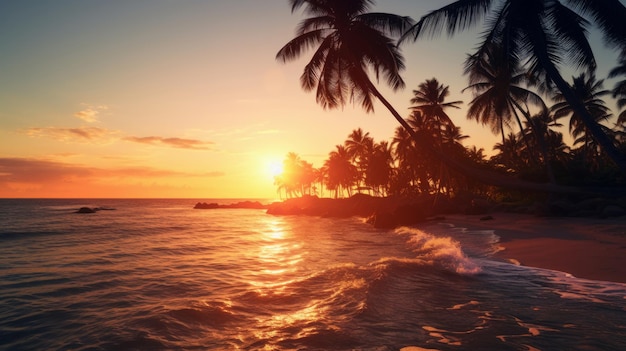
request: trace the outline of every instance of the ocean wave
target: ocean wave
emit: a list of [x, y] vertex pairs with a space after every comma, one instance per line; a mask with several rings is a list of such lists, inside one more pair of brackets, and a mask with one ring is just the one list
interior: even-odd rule
[[412, 251], [417, 255], [418, 262], [428, 264], [461, 274], [466, 275], [473, 275], [481, 272], [480, 266], [470, 258], [465, 255], [459, 242], [449, 237], [441, 237], [430, 234], [416, 228], [404, 227], [400, 227], [395, 230], [396, 235], [408, 236], [407, 244]]

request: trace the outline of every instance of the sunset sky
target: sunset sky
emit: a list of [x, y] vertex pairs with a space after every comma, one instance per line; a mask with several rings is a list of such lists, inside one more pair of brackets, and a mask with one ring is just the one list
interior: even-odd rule
[[[309, 53], [300, 61], [284, 64], [275, 60], [276, 52], [294, 36], [295, 27], [305, 17], [299, 12], [291, 14], [287, 0], [111, 0], [0, 1], [0, 197], [109, 197], [272, 198], [277, 196], [270, 169], [290, 151], [319, 167], [335, 145], [343, 142], [352, 130], [361, 127], [378, 141], [391, 139], [397, 123], [380, 103], [370, 115], [357, 107], [347, 106], [344, 110], [326, 111], [316, 104], [314, 94], [302, 91], [298, 80]], [[471, 101], [471, 93], [460, 93], [467, 85], [461, 65], [478, 40], [476, 32], [456, 36], [453, 41], [445, 37], [402, 46], [407, 68], [403, 75], [408, 87], [397, 94], [381, 86], [381, 90], [398, 110], [407, 114], [413, 88], [432, 76], [451, 88], [451, 100]], [[442, 1], [380, 0], [374, 10], [418, 18], [442, 5]], [[474, 122], [465, 120], [464, 109], [449, 114], [469, 137], [465, 144], [484, 147], [489, 154], [496, 137]], [[602, 42], [596, 34], [591, 35], [599, 60], [598, 78], [604, 78], [615, 63], [615, 53], [602, 51]], [[615, 80], [607, 80], [604, 88], [612, 88]]]

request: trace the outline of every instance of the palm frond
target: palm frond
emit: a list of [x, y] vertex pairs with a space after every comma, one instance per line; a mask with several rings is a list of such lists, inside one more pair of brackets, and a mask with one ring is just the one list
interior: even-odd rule
[[596, 64], [593, 52], [587, 38], [588, 32], [586, 28], [590, 23], [570, 9], [557, 2], [553, 2], [547, 9], [547, 14], [546, 18], [549, 26], [556, 35], [556, 40], [560, 43], [561, 51], [566, 54], [570, 62], [577, 67], [584, 67], [591, 70], [595, 68]]
[[626, 50], [626, 26], [624, 22], [626, 18], [626, 7], [621, 0], [565, 0], [574, 6], [584, 14], [589, 14], [602, 31], [604, 37], [605, 43], [620, 50]]
[[488, 11], [493, 1], [491, 0], [458, 0], [437, 10], [431, 12], [424, 16], [414, 25], [400, 38], [400, 43], [407, 39], [411, 39], [414, 41], [426, 34], [432, 37], [439, 35], [442, 31], [446, 31], [450, 36], [459, 31], [467, 29], [479, 22]]
[[370, 27], [392, 36], [399, 36], [406, 32], [407, 29], [414, 25], [412, 18], [405, 16], [401, 16], [385, 13], [365, 13], [358, 16], [357, 20], [365, 24]]
[[314, 47], [322, 41], [324, 37], [324, 30], [320, 29], [320, 30], [311, 31], [298, 36], [290, 41], [280, 49], [276, 55], [276, 59], [285, 62], [294, 60], [300, 57], [302, 53], [310, 48]]
[[314, 31], [320, 29], [327, 29], [332, 28], [333, 18], [329, 16], [319, 16], [305, 19], [301, 21], [296, 29], [296, 35], [301, 35], [311, 31]]
[[300, 79], [301, 85], [305, 91], [310, 91], [314, 89], [319, 80], [321, 71], [323, 69], [327, 54], [329, 52], [331, 43], [327, 37], [318, 48], [307, 65], [306, 64]]

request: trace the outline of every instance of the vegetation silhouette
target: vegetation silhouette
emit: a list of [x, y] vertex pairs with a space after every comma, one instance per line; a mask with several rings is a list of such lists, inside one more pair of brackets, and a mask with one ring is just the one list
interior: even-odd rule
[[[278, 51], [276, 58], [284, 62], [295, 60], [307, 49], [315, 50], [300, 79], [302, 87], [307, 91], [316, 90], [316, 100], [325, 108], [338, 108], [349, 102], [358, 102], [368, 112], [373, 112], [374, 97], [386, 107], [404, 129], [397, 131], [391, 146], [395, 146], [397, 165], [402, 164], [393, 180], [387, 175], [388, 184], [396, 182], [425, 191], [447, 189], [462, 176], [476, 182], [512, 189], [553, 193], [618, 195], [615, 189], [608, 190], [576, 183], [556, 184], [550, 167], [558, 157], [548, 147], [548, 142], [563, 151], [562, 139], [550, 133], [549, 124], [555, 125], [543, 111], [533, 117], [527, 101], [546, 109], [539, 95], [517, 84], [537, 85], [540, 91], [547, 91], [554, 83], [570, 106], [580, 115], [585, 127], [606, 155], [626, 174], [624, 154], [607, 135], [560, 75], [555, 62], [557, 54], [564, 54], [565, 46], [572, 53], [575, 63], [590, 68], [596, 67], [585, 37], [584, 18], [568, 12], [559, 17], [567, 8], [552, 1], [531, 0], [526, 10], [521, 0], [504, 1], [502, 7], [496, 10], [477, 53], [468, 58], [466, 69], [470, 77], [470, 88], [479, 93], [485, 89], [479, 79], [494, 79], [489, 84], [499, 84], [499, 79], [509, 79], [507, 88], [499, 92], [502, 96], [484, 97], [483, 107], [477, 96], [471, 105], [476, 110], [468, 118], [481, 118], [492, 126], [497, 123], [503, 138], [501, 148], [511, 155], [500, 154], [500, 167], [487, 167], [476, 151], [471, 158], [460, 142], [465, 138], [443, 110], [444, 107], [457, 107], [462, 102], [443, 103], [448, 90], [434, 78], [422, 84], [416, 91], [411, 115], [406, 121], [379, 92], [367, 72], [373, 72], [377, 82], [382, 75], [394, 91], [405, 87], [400, 73], [404, 66], [403, 58], [394, 40], [418, 39], [425, 32], [435, 34], [446, 28], [450, 34], [467, 28], [489, 12], [494, 1], [459, 1], [430, 13], [415, 24], [410, 18], [384, 13], [367, 13], [374, 1], [362, 0], [331, 1], [323, 0], [290, 0], [292, 13], [301, 8], [313, 17], [303, 20], [298, 27], [295, 37]], [[355, 180], [357, 190], [367, 183], [366, 167], [361, 148], [374, 149], [374, 143], [357, 129], [351, 141], [337, 147], [318, 174], [334, 180], [325, 184], [329, 190], [351, 192]], [[551, 183], [545, 183], [541, 176], [531, 180], [508, 175], [496, 169], [513, 170], [527, 164], [514, 155], [522, 153], [535, 156], [526, 159], [544, 162]], [[620, 31], [602, 22], [602, 28], [610, 43], [618, 47], [626, 47], [619, 35]], [[520, 129], [520, 136], [510, 133], [507, 146], [504, 133], [513, 115]], [[583, 10], [598, 16], [604, 15], [606, 10], [593, 5]], [[572, 23], [543, 24], [547, 16]], [[529, 23], [520, 23], [512, 13], [518, 10]], [[395, 192], [391, 184], [386, 190], [379, 186], [380, 193]], [[495, 122], [490, 122], [486, 113], [496, 113]], [[409, 166], [417, 157], [422, 161], [419, 166]], [[557, 37], [566, 44], [560, 47], [556, 43]], [[523, 126], [517, 113], [521, 113], [525, 120]], [[518, 145], [519, 139], [527, 145], [524, 149]], [[542, 157], [536, 157], [535, 149], [541, 150]], [[502, 70], [489, 74], [486, 69]], [[403, 176], [408, 182], [398, 182]], [[507, 29], [517, 33], [514, 37]], [[397, 151], [401, 144], [404, 151]]]
[[[521, 114], [532, 130], [532, 135], [539, 146], [548, 177], [551, 183], [556, 183], [543, 133], [533, 132], [542, 126], [535, 126], [530, 116], [530, 107], [535, 106], [546, 110], [546, 104], [540, 96], [526, 87], [535, 83], [531, 76], [519, 66], [518, 62], [510, 62], [501, 48], [491, 44], [482, 52], [477, 53], [468, 57], [465, 64], [465, 74], [469, 76], [469, 86], [461, 91], [472, 90], [475, 94], [474, 99], [470, 102], [467, 114], [467, 119], [474, 119], [484, 125], [488, 125], [493, 133], [501, 133], [503, 145], [505, 141], [505, 126], [508, 130], [515, 121], [521, 133], [524, 129], [523, 124], [519, 114]], [[528, 149], [532, 149], [530, 143], [526, 137], [522, 138]]]
[[[617, 104], [618, 108], [623, 109], [626, 105], [626, 79], [617, 82], [612, 92], [612, 96], [617, 99]], [[626, 78], [626, 49], [624, 49], [618, 65], [609, 72], [608, 78], [615, 78], [620, 76], [624, 76]], [[618, 118], [617, 123], [622, 125], [626, 124], [626, 109], [619, 114]]]
[[486, 16], [490, 15], [485, 22], [486, 27], [476, 56], [498, 47], [512, 67], [523, 65], [529, 68], [529, 73], [540, 80], [548, 90], [554, 85], [558, 88], [564, 99], [578, 115], [581, 121], [610, 158], [615, 162], [622, 172], [626, 174], [626, 154], [620, 151], [576, 95], [574, 90], [561, 75], [558, 67], [563, 57], [569, 60], [572, 65], [594, 71], [596, 67], [595, 57], [586, 36], [589, 21], [593, 21], [601, 30], [607, 45], [622, 50], [622, 55], [626, 55], [626, 27], [623, 22], [626, 17], [626, 7], [617, 0], [568, 0], [569, 7], [557, 0], [459, 0], [425, 15], [402, 36], [401, 42], [407, 39], [417, 40], [425, 35], [434, 36], [445, 30], [450, 35], [468, 29]]

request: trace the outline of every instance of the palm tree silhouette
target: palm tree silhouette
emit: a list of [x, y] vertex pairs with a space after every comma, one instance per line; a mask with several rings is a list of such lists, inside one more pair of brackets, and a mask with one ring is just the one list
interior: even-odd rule
[[523, 147], [521, 142], [515, 133], [510, 132], [504, 140], [500, 143], [496, 143], [492, 149], [500, 152], [492, 157], [492, 162], [503, 167], [508, 172], [518, 172], [526, 167], [529, 161], [522, 155]]
[[[494, 134], [500, 133], [504, 144], [505, 129], [511, 129], [512, 122], [517, 122], [521, 134], [525, 130], [519, 115], [520, 112], [532, 129], [533, 122], [528, 109], [528, 103], [543, 109], [547, 108], [542, 98], [537, 94], [524, 87], [523, 84], [534, 83], [527, 72], [521, 69], [519, 63], [508, 59], [505, 52], [495, 45], [488, 45], [484, 51], [469, 56], [466, 62], [465, 73], [469, 75], [470, 85], [463, 90], [471, 89], [476, 94], [469, 106], [467, 117], [489, 126]], [[536, 138], [536, 143], [543, 157], [550, 182], [555, 184], [555, 177], [547, 156], [549, 152], [544, 137], [543, 133], [529, 133]], [[523, 138], [530, 153], [534, 153], [528, 138]]]
[[[316, 90], [316, 100], [325, 108], [338, 108], [349, 102], [359, 102], [367, 112], [372, 112], [374, 99], [378, 99], [409, 134], [420, 148], [428, 151], [454, 168], [473, 178], [492, 185], [532, 190], [554, 192], [580, 192], [576, 189], [524, 182], [481, 169], [463, 160], [453, 159], [435, 145], [431, 136], [414, 131], [407, 122], [382, 95], [368, 76], [368, 72], [372, 72], [377, 80], [382, 76], [393, 90], [397, 90], [405, 86], [399, 72], [404, 68], [403, 57], [391, 37], [406, 33], [412, 22], [409, 18], [385, 13], [367, 13], [374, 1], [368, 0], [345, 0], [339, 1], [317, 0], [289, 0], [293, 12], [303, 7], [306, 12], [314, 16], [302, 21], [297, 29], [296, 36], [278, 51], [276, 58], [282, 62], [292, 61], [300, 57], [306, 49], [316, 48], [300, 79], [304, 91]], [[481, 2], [492, 2], [475, 0]]]
[[[616, 84], [612, 92], [613, 97], [617, 99], [617, 105], [619, 109], [623, 109], [626, 105], [626, 79], [624, 79], [616, 83]], [[626, 78], [626, 51], [623, 56], [620, 60], [618, 66], [614, 67], [609, 73], [608, 78], [614, 78], [619, 76], [623, 76]], [[626, 109], [619, 114], [617, 122], [618, 125], [626, 125]]]
[[[530, 117], [530, 119], [524, 123], [524, 129], [521, 134], [528, 140], [532, 140], [538, 143], [541, 141], [545, 144], [546, 153], [542, 152], [543, 162], [550, 165], [553, 162], [558, 162], [562, 164], [566, 162], [568, 146], [564, 143], [562, 134], [551, 129], [551, 127], [561, 127], [562, 125], [555, 120], [554, 116], [550, 113], [548, 109], [542, 109], [540, 112]], [[528, 153], [529, 157], [535, 157], [533, 153]]]
[[375, 144], [370, 152], [369, 158], [365, 171], [365, 181], [366, 185], [374, 189], [374, 194], [380, 196], [384, 196], [388, 193], [389, 185], [393, 171], [393, 158], [391, 149], [388, 142], [382, 141]]
[[[420, 157], [420, 150], [415, 145], [415, 140], [407, 130], [401, 126], [395, 129], [394, 137], [391, 144], [393, 148], [397, 166], [396, 185], [397, 192], [409, 193], [413, 193], [418, 187], [420, 175], [424, 175], [423, 168], [423, 164], [424, 158]], [[429, 186], [426, 176], [422, 178], [426, 180], [423, 184], [424, 191], [427, 193]]]
[[626, 174], [626, 155], [618, 150], [600, 126], [596, 123], [591, 113], [585, 109], [584, 103], [577, 98], [573, 90], [561, 75], [558, 66], [562, 58], [567, 58], [575, 66], [592, 70], [596, 65], [591, 47], [586, 37], [587, 20], [573, 10], [578, 10], [599, 26], [608, 45], [621, 50], [626, 50], [626, 27], [623, 22], [626, 17], [626, 7], [617, 0], [569, 0], [570, 8], [556, 0], [458, 0], [424, 16], [404, 34], [401, 40], [410, 39], [416, 40], [426, 34], [435, 35], [445, 30], [450, 34], [470, 28], [488, 14], [492, 15], [486, 21], [487, 28], [482, 36], [482, 42], [477, 51], [479, 55], [495, 45], [503, 50], [509, 61], [526, 63], [534, 75], [541, 77], [548, 86], [554, 84], [563, 95], [564, 99], [575, 109], [590, 132], [612, 160]]
[[368, 158], [374, 147], [374, 143], [373, 138], [369, 136], [369, 132], [365, 132], [360, 128], [353, 130], [344, 143], [346, 149], [352, 160], [358, 168], [359, 174], [357, 181], [357, 191], [360, 191], [362, 183], [365, 177], [364, 174], [369, 160]]
[[[586, 109], [592, 116], [594, 120], [594, 124], [604, 129], [608, 127], [600, 125], [599, 121], [608, 120], [611, 115], [610, 110], [601, 98], [611, 93], [603, 88], [603, 80], [596, 80], [594, 73], [587, 76], [585, 73], [573, 78], [572, 89], [579, 100], [583, 102]], [[596, 148], [594, 146], [598, 144], [595, 134], [591, 133], [587, 123], [584, 122], [582, 117], [576, 109], [569, 105], [562, 94], [557, 94], [552, 98], [557, 102], [551, 108], [554, 113], [555, 119], [566, 117], [570, 117], [569, 130], [573, 137], [576, 138], [575, 145], [582, 142], [584, 149], [583, 153], [591, 159], [598, 156]], [[611, 133], [607, 130], [606, 133]]]
[[454, 123], [446, 113], [444, 109], [451, 107], [459, 109], [458, 105], [462, 103], [462, 101], [445, 102], [445, 98], [449, 96], [449, 86], [444, 86], [438, 82], [437, 78], [433, 78], [420, 83], [417, 90], [413, 90], [414, 97], [409, 101], [415, 105], [410, 107], [413, 111], [417, 110], [421, 112], [425, 118], [437, 121], [440, 128], [450, 128], [454, 127]]
[[292, 61], [300, 57], [306, 49], [317, 47], [300, 78], [301, 85], [306, 92], [316, 89], [316, 100], [325, 108], [339, 108], [350, 102], [359, 102], [367, 112], [374, 112], [374, 98], [378, 99], [404, 128], [410, 129], [405, 120], [382, 95], [368, 76], [368, 72], [373, 72], [377, 81], [382, 75], [394, 92], [406, 86], [399, 73], [404, 69], [404, 59], [391, 36], [398, 37], [412, 25], [410, 18], [386, 13], [367, 13], [374, 1], [368, 0], [346, 0], [338, 1], [316, 0], [289, 0], [293, 12], [305, 6], [305, 12], [315, 16], [302, 21], [297, 29], [296, 36], [278, 51], [276, 58], [284, 62]]
[[505, 127], [510, 127], [513, 122], [517, 122], [518, 126], [523, 129], [518, 113], [527, 112], [521, 107], [529, 103], [544, 108], [546, 107], [541, 97], [523, 86], [528, 80], [529, 75], [518, 66], [512, 66], [499, 48], [487, 47], [485, 51], [468, 57], [466, 61], [465, 72], [469, 77], [470, 85], [461, 91], [472, 90], [475, 98], [469, 103], [469, 108], [467, 112], [467, 117], [490, 127], [494, 134], [501, 134], [503, 140], [506, 136]]
[[300, 178], [301, 170], [301, 164], [302, 160], [298, 154], [293, 152], [289, 152], [283, 162], [283, 171], [280, 177], [276, 178], [275, 182], [279, 187], [279, 192], [282, 188], [285, 192], [285, 196], [288, 198], [298, 195], [302, 191]]
[[345, 147], [342, 145], [336, 145], [336, 150], [330, 152], [329, 157], [324, 164], [324, 171], [326, 175], [326, 185], [327, 189], [335, 191], [335, 199], [346, 190], [351, 197], [351, 191], [357, 176], [357, 169], [351, 162], [351, 158]]

